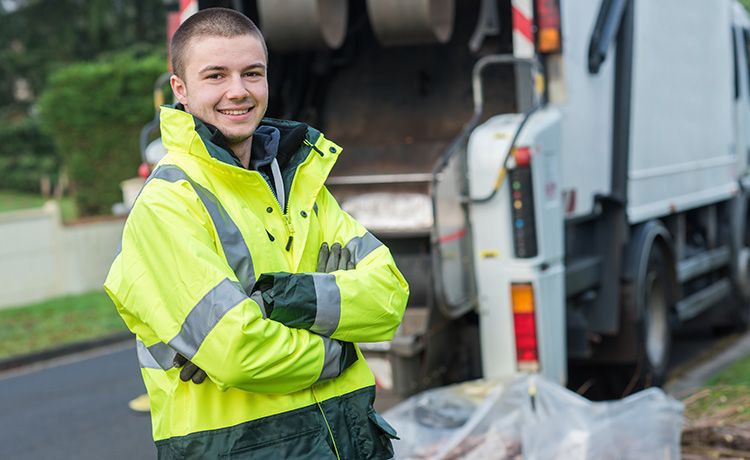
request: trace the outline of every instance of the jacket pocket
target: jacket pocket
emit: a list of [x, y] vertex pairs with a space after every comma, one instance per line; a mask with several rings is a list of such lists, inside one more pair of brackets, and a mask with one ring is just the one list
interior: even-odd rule
[[398, 440], [400, 439], [397, 435], [396, 431], [381, 415], [374, 410], [371, 406], [368, 411], [368, 416], [369, 420], [379, 428], [389, 439], [393, 439]]
[[326, 441], [323, 432], [319, 428], [308, 430], [253, 445], [239, 447], [220, 457], [228, 460], [261, 459], [319, 460], [336, 459], [335, 455]]
[[399, 439], [395, 430], [382, 416], [376, 412], [372, 406], [367, 407], [367, 430], [369, 434], [367, 441], [363, 444], [365, 458], [379, 460], [393, 458], [394, 454], [391, 439]]

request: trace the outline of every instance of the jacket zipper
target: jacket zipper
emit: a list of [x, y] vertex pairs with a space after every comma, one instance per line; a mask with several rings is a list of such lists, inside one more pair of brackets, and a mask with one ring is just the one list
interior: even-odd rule
[[316, 395], [313, 386], [310, 387], [313, 398], [319, 409], [323, 418], [334, 448], [334, 452], [336, 456], [337, 460], [341, 460], [341, 458], [337, 446], [333, 433], [327, 418], [323, 409]]
[[[290, 200], [291, 196], [287, 196], [284, 209], [281, 208], [281, 204], [275, 194], [270, 185], [264, 178], [263, 181], [271, 194], [274, 197], [279, 209], [281, 209], [286, 229], [289, 236], [285, 246], [285, 249], [288, 253], [292, 248], [294, 233], [295, 232], [288, 213]], [[321, 157], [324, 156], [323, 152], [308, 140], [304, 138], [303, 143], [316, 151]], [[281, 186], [284, 186], [283, 181]], [[290, 195], [291, 193], [291, 187], [290, 189]]]
[[291, 249], [293, 240], [294, 230], [291, 220], [288, 214], [289, 199], [286, 200], [285, 209], [282, 209], [281, 204], [275, 194], [270, 185], [264, 178], [263, 180], [267, 189], [274, 198], [274, 200], [278, 206], [276, 207], [282, 211], [282, 216], [286, 230], [289, 235], [288, 239], [285, 246], [285, 249], [288, 253]]
[[[279, 210], [281, 210], [283, 214], [286, 214], [286, 210], [281, 208], [281, 204], [276, 196], [275, 192], [273, 190], [268, 182], [261, 176], [262, 179], [264, 184], [265, 184], [267, 189], [274, 198], [274, 200], [278, 206], [277, 206]], [[288, 204], [288, 199], [287, 202]]]

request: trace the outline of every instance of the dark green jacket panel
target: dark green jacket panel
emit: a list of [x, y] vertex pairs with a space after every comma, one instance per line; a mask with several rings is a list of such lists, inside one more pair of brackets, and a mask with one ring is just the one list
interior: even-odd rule
[[397, 439], [395, 430], [374, 410], [373, 405], [375, 394], [374, 386], [360, 390], [327, 401], [322, 405], [332, 430], [342, 460], [347, 459], [387, 460], [393, 458], [394, 453], [391, 440]]
[[[156, 442], [158, 458], [162, 460], [183, 459], [303, 459], [317, 460], [336, 459], [336, 447], [342, 459], [383, 460], [393, 458], [391, 440], [396, 434], [375, 412], [372, 406], [375, 394], [375, 387], [369, 387], [322, 402], [320, 406], [313, 405], [296, 410], [256, 420], [227, 428], [196, 433]], [[329, 425], [336, 444], [335, 449], [328, 429]], [[326, 414], [324, 420], [321, 410]]]

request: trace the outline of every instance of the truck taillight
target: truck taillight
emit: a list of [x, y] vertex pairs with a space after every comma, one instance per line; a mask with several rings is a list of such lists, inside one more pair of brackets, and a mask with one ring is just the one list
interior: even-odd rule
[[517, 366], [519, 371], [538, 371], [539, 367], [534, 300], [533, 286], [529, 283], [513, 283], [511, 286], [511, 292], [516, 351]]
[[531, 151], [529, 147], [516, 147], [513, 151], [515, 166], [509, 172], [511, 195], [511, 209], [515, 256], [519, 258], [529, 258], [537, 256], [537, 247], [534, 202], [531, 162]]
[[558, 0], [535, 0], [535, 15], [537, 22], [537, 48], [539, 53], [557, 53], [561, 51], [560, 14]]

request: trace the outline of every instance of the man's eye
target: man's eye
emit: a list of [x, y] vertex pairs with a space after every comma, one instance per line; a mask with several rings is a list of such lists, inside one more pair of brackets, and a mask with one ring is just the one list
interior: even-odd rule
[[210, 74], [205, 78], [210, 79], [218, 79], [222, 77], [222, 75], [220, 74]]
[[262, 77], [262, 73], [261, 73], [257, 71], [250, 71], [245, 73], [245, 76], [253, 78]]

